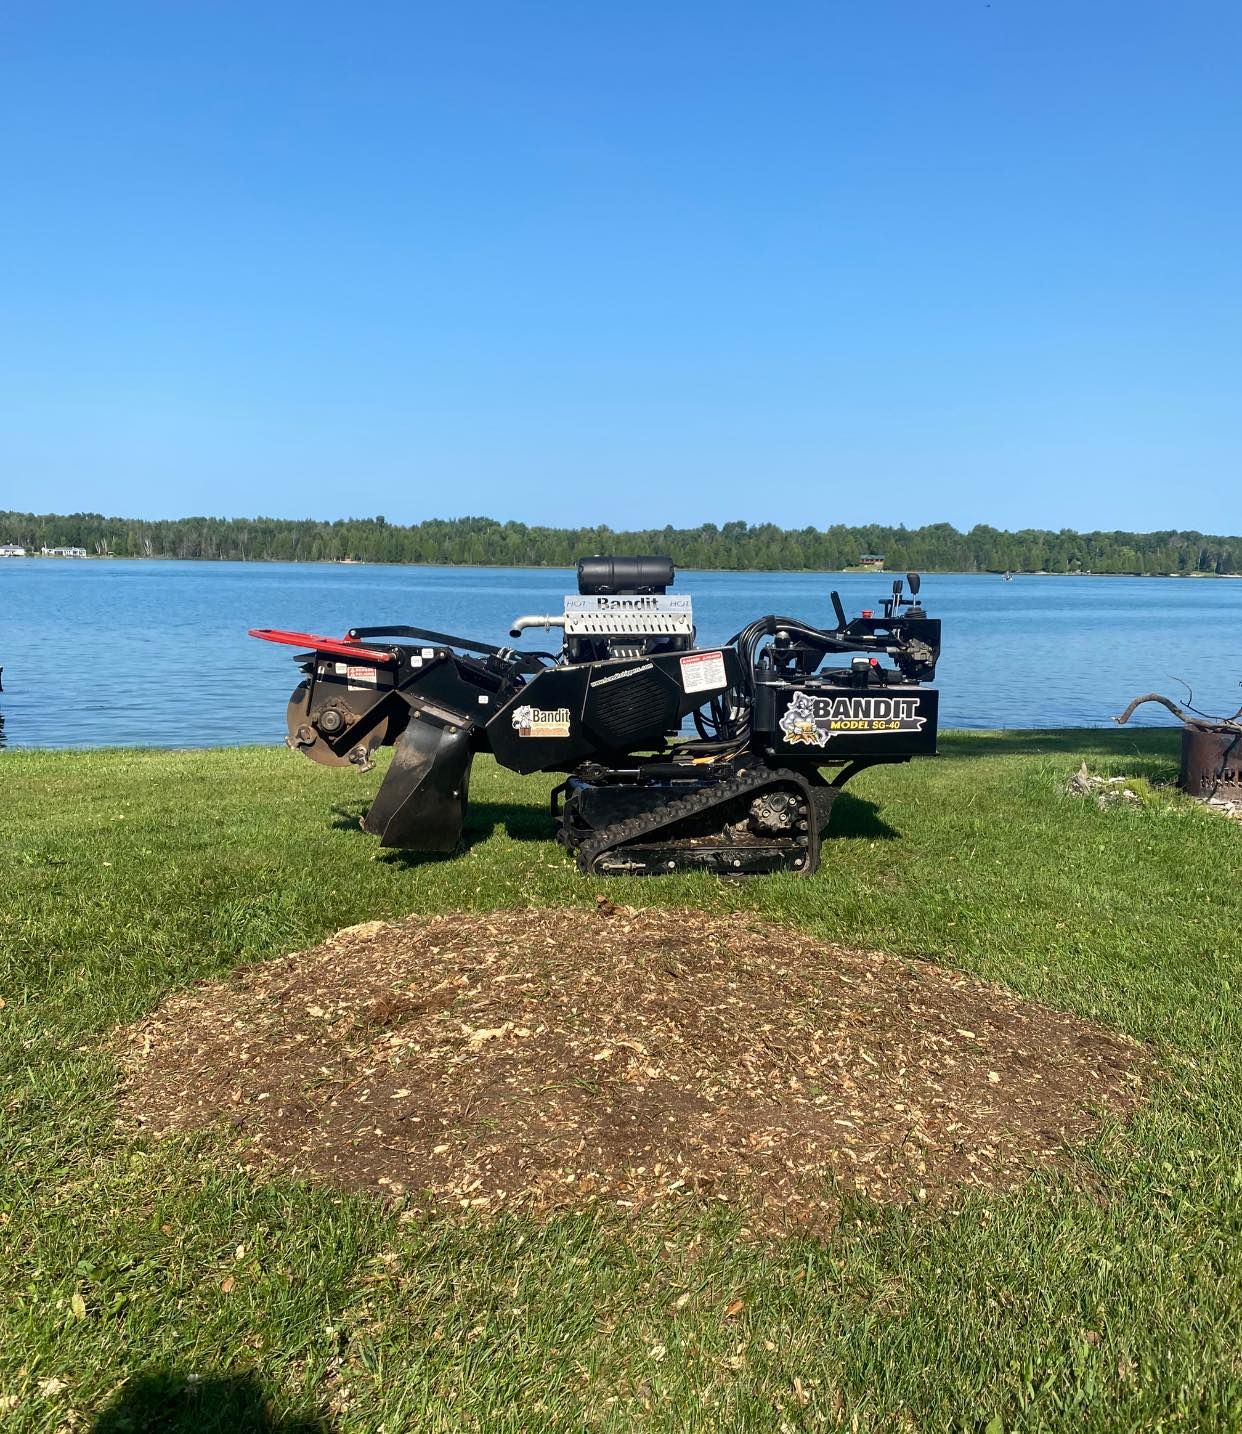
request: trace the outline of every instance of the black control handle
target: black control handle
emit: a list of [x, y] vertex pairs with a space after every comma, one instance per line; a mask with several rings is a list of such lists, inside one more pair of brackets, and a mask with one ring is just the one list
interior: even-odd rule
[[847, 625], [847, 619], [839, 593], [834, 589], [829, 596], [832, 604], [837, 621], [838, 629], [844, 629]]

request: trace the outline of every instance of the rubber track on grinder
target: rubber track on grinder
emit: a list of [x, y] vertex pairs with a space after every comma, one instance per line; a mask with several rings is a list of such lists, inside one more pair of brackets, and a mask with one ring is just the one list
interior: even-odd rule
[[[711, 785], [684, 798], [672, 800], [647, 816], [628, 818], [602, 828], [576, 848], [578, 869], [588, 874], [663, 874], [680, 870], [714, 870], [723, 875], [743, 875], [784, 869], [799, 875], [811, 875], [818, 867], [820, 827], [827, 815], [808, 782], [797, 773], [787, 769], [761, 768]], [[667, 845], [659, 844], [659, 834], [695, 816], [759, 794], [766, 789], [795, 788], [804, 805], [807, 828], [788, 837], [755, 838], [741, 845], [708, 837], [696, 845], [673, 845], [678, 839], [670, 832]], [[657, 838], [654, 848], [641, 845], [648, 836]]]

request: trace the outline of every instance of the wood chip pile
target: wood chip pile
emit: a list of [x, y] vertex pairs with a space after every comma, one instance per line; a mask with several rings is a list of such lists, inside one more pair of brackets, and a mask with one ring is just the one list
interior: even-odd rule
[[541, 1211], [599, 1203], [631, 1209], [688, 1197], [738, 1199], [764, 1227], [809, 1228], [834, 1215], [842, 1188], [890, 1201], [940, 1201], [960, 1186], [1009, 1187], [1094, 1133], [1104, 1112], [1125, 1116], [1137, 1102], [1150, 1062], [1141, 1048], [1120, 1036], [936, 965], [823, 944], [796, 930], [741, 917], [611, 907], [599, 911], [551, 910], [418, 918], [349, 928], [314, 949], [245, 969], [229, 981], [182, 991], [120, 1035], [125, 1119], [156, 1135], [231, 1123], [250, 1161], [401, 1199], [418, 1210]]

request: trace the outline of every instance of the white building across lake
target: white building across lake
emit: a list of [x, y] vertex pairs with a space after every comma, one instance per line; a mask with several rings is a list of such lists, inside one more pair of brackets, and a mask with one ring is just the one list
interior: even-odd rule
[[27, 555], [24, 547], [12, 544], [0, 545], [0, 557], [24, 557]]
[[43, 556], [75, 558], [86, 558], [86, 549], [79, 547], [54, 547], [50, 548], [45, 546], [41, 551]]

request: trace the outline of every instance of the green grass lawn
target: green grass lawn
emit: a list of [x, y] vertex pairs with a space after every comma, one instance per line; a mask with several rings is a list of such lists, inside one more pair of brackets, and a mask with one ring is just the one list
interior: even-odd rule
[[[522, 1430], [563, 1429], [1236, 1429], [1242, 1426], [1242, 1040], [1238, 935], [1242, 919], [1242, 829], [1173, 795], [1105, 811], [1061, 792], [1083, 756], [1098, 770], [1170, 781], [1177, 761], [1171, 733], [951, 734], [942, 759], [864, 773], [839, 802], [817, 878], [585, 880], [549, 838], [545, 782], [476, 765], [466, 852], [450, 861], [385, 855], [355, 825], [376, 780], [318, 768], [283, 751], [4, 753], [0, 875], [0, 1426], [18, 1429]], [[724, 1207], [628, 1219], [610, 1213], [483, 1225], [407, 1222], [374, 1201], [278, 1178], [256, 1182], [216, 1136], [134, 1143], [116, 1123], [116, 1069], [102, 1046], [111, 1027], [151, 1009], [170, 989], [313, 943], [337, 928], [373, 917], [544, 904], [591, 905], [601, 888], [621, 902], [757, 911], [835, 940], [923, 956], [985, 976], [1153, 1043], [1168, 1075], [1130, 1128], [1107, 1130], [1066, 1175], [1043, 1177], [1013, 1196], [973, 1196], [946, 1213], [848, 1204], [831, 1240], [752, 1241]]]

